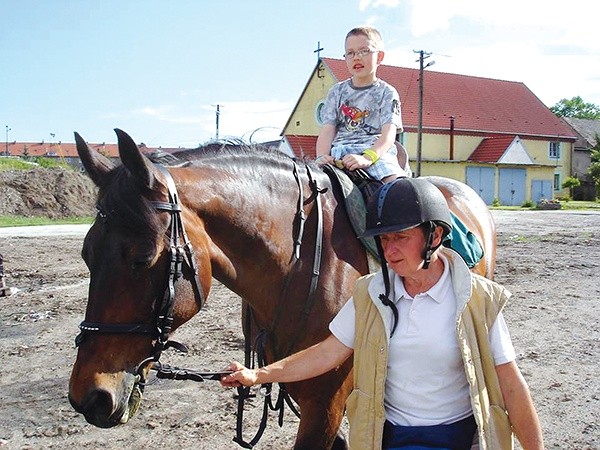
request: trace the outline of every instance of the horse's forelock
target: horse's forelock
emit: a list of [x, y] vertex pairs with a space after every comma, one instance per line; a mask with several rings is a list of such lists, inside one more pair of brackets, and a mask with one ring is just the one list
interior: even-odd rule
[[138, 234], [149, 235], [157, 235], [161, 230], [161, 224], [157, 213], [150, 201], [143, 195], [142, 188], [122, 165], [113, 171], [111, 182], [106, 185], [101, 191], [98, 205], [102, 212], [108, 216], [110, 223], [117, 227], [132, 231]]

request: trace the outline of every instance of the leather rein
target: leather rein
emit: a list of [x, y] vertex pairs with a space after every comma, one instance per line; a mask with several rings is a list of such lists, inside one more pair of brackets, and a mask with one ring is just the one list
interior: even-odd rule
[[[298, 186], [298, 197], [295, 221], [298, 231], [294, 240], [294, 249], [292, 259], [292, 268], [286, 277], [274, 318], [269, 329], [260, 331], [255, 339], [253, 349], [251, 333], [253, 316], [252, 307], [246, 303], [244, 365], [251, 368], [260, 367], [267, 365], [265, 347], [268, 336], [272, 338], [272, 344], [275, 360], [280, 359], [292, 353], [295, 346], [301, 339], [306, 330], [306, 324], [315, 301], [320, 274], [323, 237], [323, 217], [321, 197], [328, 189], [319, 187], [308, 164], [306, 167], [309, 184], [316, 204], [317, 224], [315, 239], [315, 246], [309, 291], [305, 301], [302, 313], [294, 335], [288, 348], [282, 351], [275, 339], [275, 331], [278, 327], [281, 313], [285, 308], [284, 302], [289, 294], [291, 279], [300, 266], [301, 256], [301, 247], [307, 218], [304, 209], [304, 198], [303, 187], [298, 170], [297, 164], [293, 160], [293, 173]], [[252, 449], [261, 438], [266, 428], [269, 410], [278, 412], [278, 425], [282, 427], [285, 405], [287, 404], [296, 416], [300, 418], [300, 413], [291, 400], [284, 383], [278, 383], [279, 393], [275, 402], [272, 395], [273, 387], [271, 382], [260, 386], [264, 397], [262, 414], [258, 430], [250, 441], [246, 441], [243, 436], [243, 418], [245, 399], [254, 398], [250, 387], [242, 386], [237, 388], [237, 406], [236, 435], [233, 440], [243, 448]]]

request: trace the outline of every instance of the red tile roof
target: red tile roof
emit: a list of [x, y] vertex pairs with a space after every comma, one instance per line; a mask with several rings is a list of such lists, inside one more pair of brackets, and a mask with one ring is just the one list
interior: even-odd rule
[[468, 159], [470, 161], [495, 163], [501, 158], [517, 136], [513, 135], [508, 135], [506, 136], [500, 136], [483, 139], [475, 150]]
[[309, 159], [315, 159], [316, 155], [316, 146], [317, 136], [295, 135], [286, 135], [285, 137], [287, 140], [295, 155], [299, 157], [305, 157]]
[[[564, 121], [553, 114], [523, 83], [424, 70], [423, 106], [423, 127], [425, 131], [449, 130], [451, 116], [455, 117], [455, 132], [496, 133], [506, 133], [515, 135], [575, 139], [575, 133]], [[378, 70], [378, 76], [395, 87], [400, 94], [402, 105], [402, 118], [406, 129], [414, 132], [418, 126], [419, 94], [419, 69], [381, 65]], [[346, 63], [342, 60], [324, 58], [321, 60], [339, 82], [349, 77]]]
[[[0, 143], [0, 155], [5, 155], [7, 148], [10, 156], [24, 156], [26, 150], [28, 157], [52, 157], [79, 158], [77, 152], [75, 143], [47, 142], [19, 142], [14, 141], [6, 143], [7, 142]], [[118, 144], [105, 144], [87, 143], [91, 148], [100, 152], [106, 156], [114, 158], [118, 157]], [[142, 145], [140, 147], [143, 153], [155, 151], [157, 149], [146, 147]]]

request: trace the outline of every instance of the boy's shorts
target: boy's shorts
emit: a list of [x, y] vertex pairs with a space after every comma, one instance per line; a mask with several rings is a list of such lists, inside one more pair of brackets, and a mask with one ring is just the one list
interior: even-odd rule
[[[381, 180], [391, 175], [402, 176], [407, 176], [406, 172], [400, 167], [397, 158], [397, 149], [394, 145], [372, 165], [364, 170], [374, 179]], [[348, 154], [362, 154], [362, 152], [368, 148], [363, 145], [355, 144], [333, 146], [330, 152], [331, 156], [338, 161]]]

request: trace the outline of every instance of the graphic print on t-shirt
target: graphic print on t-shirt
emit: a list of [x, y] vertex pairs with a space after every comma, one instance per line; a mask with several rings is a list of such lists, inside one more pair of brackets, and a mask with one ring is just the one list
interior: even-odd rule
[[363, 111], [355, 107], [350, 106], [346, 103], [343, 103], [340, 108], [342, 115], [344, 119], [345, 126], [348, 131], [353, 131], [359, 128], [363, 124], [365, 119], [369, 114], [368, 110]]

